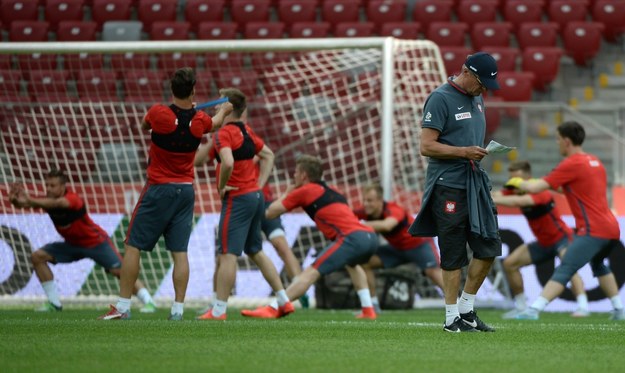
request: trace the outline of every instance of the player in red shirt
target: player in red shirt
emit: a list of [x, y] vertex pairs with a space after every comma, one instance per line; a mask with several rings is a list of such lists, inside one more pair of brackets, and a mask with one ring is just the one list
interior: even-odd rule
[[[348, 205], [345, 197], [332, 188], [328, 187], [321, 179], [322, 173], [321, 161], [316, 157], [305, 155], [299, 157], [296, 162], [296, 168], [293, 176], [295, 183], [293, 187], [288, 189], [286, 194], [271, 204], [265, 214], [267, 218], [273, 219], [288, 211], [301, 207], [313, 220], [326, 239], [333, 241], [317, 256], [314, 263], [303, 271], [299, 277], [285, 290], [289, 299], [298, 299], [322, 276], [343, 268], [347, 268], [361, 303], [362, 311], [356, 318], [375, 319], [376, 314], [372, 305], [365, 274], [360, 265], [368, 261], [377, 248], [377, 239], [371, 227], [361, 224]], [[252, 310], [246, 310], [242, 312], [245, 316], [263, 318], [279, 318], [288, 314], [282, 307], [278, 307], [274, 304]]]
[[379, 247], [377, 251], [363, 267], [366, 273], [373, 304], [378, 313], [380, 306], [376, 294], [376, 281], [373, 269], [382, 268], [393, 268], [406, 263], [414, 263], [442, 290], [443, 283], [438, 250], [435, 245], [433, 239], [429, 238], [414, 237], [407, 232], [414, 219], [410, 214], [394, 202], [386, 202], [383, 198], [383, 190], [380, 184], [371, 184], [363, 189], [364, 201], [364, 208], [353, 211], [359, 219], [364, 220], [364, 224], [373, 228], [375, 232], [382, 234], [388, 244]]
[[603, 261], [614, 248], [619, 246], [620, 232], [618, 222], [608, 206], [607, 195], [607, 177], [605, 168], [596, 156], [584, 152], [582, 146], [585, 136], [584, 128], [576, 121], [569, 121], [557, 126], [557, 141], [560, 152], [565, 158], [554, 170], [542, 179], [527, 181], [517, 177], [509, 180], [508, 184], [524, 191], [537, 193], [550, 188], [556, 190], [561, 189], [566, 197], [576, 222], [576, 230], [574, 238], [561, 262], [539, 296], [526, 311], [517, 315], [518, 319], [537, 320], [541, 311], [564, 290], [566, 284], [583, 265], [589, 262], [594, 275], [598, 278], [600, 286], [612, 303], [614, 310], [611, 315], [611, 320], [625, 320], [625, 314], [615, 278], [609, 267]]
[[169, 318], [171, 320], [183, 320], [184, 302], [189, 275], [189, 268], [187, 250], [192, 228], [195, 195], [193, 187], [194, 175], [194, 157], [203, 135], [220, 127], [224, 119], [232, 110], [232, 104], [226, 103], [222, 104], [215, 116], [211, 118], [205, 112], [194, 109], [195, 82], [195, 73], [189, 67], [178, 69], [174, 74], [170, 83], [173, 100], [171, 105], [156, 104], [150, 108], [141, 125], [143, 130], [151, 130], [151, 140], [147, 173], [147, 182], [134, 209], [125, 241], [125, 251], [122, 268], [119, 300], [116, 306], [111, 306], [111, 310], [99, 318], [104, 320], [117, 319], [126, 319], [130, 317], [130, 297], [132, 284], [138, 278], [141, 251], [152, 251], [160, 237], [164, 236], [166, 248], [171, 254], [174, 262], [173, 279], [175, 298]]
[[[504, 314], [503, 318], [512, 319], [527, 308], [526, 300], [520, 268], [532, 264], [538, 264], [552, 259], [557, 256], [562, 258], [573, 237], [573, 230], [563, 222], [550, 190], [545, 190], [536, 194], [528, 194], [517, 189], [512, 186], [506, 186], [504, 192], [493, 192], [493, 199], [496, 204], [506, 206], [519, 207], [526, 218], [535, 237], [536, 241], [518, 246], [503, 260], [503, 265], [515, 303], [515, 309]], [[588, 300], [581, 277], [575, 273], [571, 279], [571, 290], [577, 296], [578, 308], [571, 316], [578, 317], [589, 317]], [[512, 162], [508, 168], [510, 178], [519, 177], [525, 180], [531, 180], [531, 164], [526, 161]]]
[[[63, 237], [64, 241], [49, 243], [31, 254], [31, 259], [35, 271], [49, 301], [36, 311], [62, 311], [62, 306], [54, 280], [53, 274], [47, 263], [70, 263], [86, 258], [90, 258], [103, 267], [109, 273], [119, 279], [122, 258], [117, 249], [105, 231], [90, 218], [83, 200], [66, 186], [67, 178], [63, 171], [54, 169], [45, 176], [46, 197], [31, 197], [25, 190], [21, 184], [12, 184], [9, 194], [9, 200], [15, 207], [32, 208], [41, 208], [49, 215], [58, 233]], [[137, 280], [134, 284], [134, 292], [145, 305], [141, 312], [155, 312], [156, 308], [150, 294], [142, 283]]]
[[[273, 165], [274, 157], [273, 153], [260, 137], [255, 134], [250, 127], [241, 121], [247, 108], [246, 97], [240, 90], [234, 88], [220, 89], [220, 95], [229, 99], [233, 106], [233, 112], [225, 118], [226, 124], [213, 136], [213, 144], [218, 162], [217, 170], [218, 178], [217, 182], [222, 204], [217, 241], [217, 249], [219, 253], [215, 277], [217, 297], [211, 309], [197, 318], [201, 320], [226, 320], [227, 302], [235, 282], [237, 271], [237, 259], [244, 251], [259, 268], [276, 295], [278, 304], [288, 312], [293, 312], [293, 306], [287, 296], [275, 266], [262, 250], [262, 239], [260, 226], [264, 210], [264, 201], [261, 189], [266, 183]], [[259, 172], [256, 172], [255, 156], [259, 158]]]

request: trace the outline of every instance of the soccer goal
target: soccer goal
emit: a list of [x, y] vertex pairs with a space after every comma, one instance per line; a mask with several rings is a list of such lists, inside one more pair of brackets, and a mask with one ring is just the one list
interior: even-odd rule
[[[145, 180], [149, 134], [140, 130], [141, 119], [151, 104], [170, 101], [168, 78], [175, 69], [189, 65], [197, 71], [196, 95], [198, 103], [218, 98], [218, 88], [237, 87], [248, 95], [249, 123], [277, 155], [270, 183], [276, 196], [288, 185], [298, 154], [317, 154], [325, 163], [324, 179], [344, 192], [353, 206], [360, 205], [362, 187], [371, 182], [381, 182], [386, 196], [403, 204], [410, 212], [419, 210], [425, 166], [419, 151], [420, 114], [427, 95], [445, 80], [445, 71], [438, 47], [429, 41], [386, 38], [235, 40], [226, 41], [47, 43], [0, 43], [0, 55], [9, 55], [7, 68], [0, 70], [1, 173], [4, 196], [1, 204], [0, 293], [6, 299], [29, 299], [43, 294], [28, 259], [31, 251], [59, 238], [46, 214], [12, 208], [5, 196], [10, 182], [23, 182], [31, 193], [44, 194], [43, 176], [50, 167], [63, 168], [69, 175], [71, 188], [81, 194], [94, 220], [105, 228], [121, 249], [130, 214]], [[206, 165], [197, 169], [196, 190], [196, 221], [189, 249], [191, 273], [187, 299], [204, 299], [212, 295], [215, 232], [220, 204], [216, 190], [214, 166]], [[62, 296], [72, 299], [107, 299], [117, 294], [118, 282], [88, 261], [53, 266]], [[160, 242], [153, 252], [143, 256], [140, 279], [159, 297], [171, 297], [171, 260]], [[322, 239], [306, 216], [295, 212], [283, 218], [288, 240], [305, 266], [313, 259], [315, 246], [319, 250]], [[271, 292], [256, 268], [244, 258], [240, 259], [235, 295], [242, 298], [266, 297]], [[268, 244], [267, 251], [280, 269], [283, 264]]]

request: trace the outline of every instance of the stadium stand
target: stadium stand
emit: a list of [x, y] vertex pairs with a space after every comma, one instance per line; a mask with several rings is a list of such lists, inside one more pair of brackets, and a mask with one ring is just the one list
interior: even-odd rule
[[519, 49], [515, 47], [496, 47], [486, 46], [480, 50], [482, 50], [490, 54], [494, 57], [497, 62], [498, 69], [501, 71], [513, 71], [517, 70], [517, 60], [521, 53]]
[[20, 42], [41, 42], [48, 41], [48, 36], [49, 26], [48, 22], [38, 21], [19, 20], [17, 21], [13, 21], [10, 26], [9, 37], [9, 41]]
[[335, 24], [334, 37], [366, 37], [373, 36], [373, 33], [375, 25], [370, 22], [358, 23], [360, 22], [343, 22]]
[[96, 41], [96, 33], [97, 25], [95, 22], [87, 21], [61, 21], [58, 25], [56, 36], [58, 41]]
[[283, 37], [284, 32], [285, 28], [285, 24], [281, 22], [250, 22], [245, 24], [245, 28], [243, 34], [244, 38], [249, 39], [278, 39]]
[[291, 27], [288, 35], [292, 38], [317, 38], [328, 37], [330, 29], [330, 24], [326, 22], [295, 22]]
[[61, 21], [82, 21], [84, 16], [83, 12], [84, 0], [47, 0], [45, 4], [45, 20], [50, 23], [50, 31], [56, 31], [58, 26]]
[[37, 0], [2, 0], [0, 3], [0, 19], [5, 29], [9, 29], [13, 21], [38, 21], [38, 5]]
[[237, 32], [237, 26], [235, 23], [219, 22], [201, 22], [198, 27], [197, 38], [203, 40], [216, 40], [235, 39]]
[[466, 34], [468, 30], [468, 25], [464, 23], [454, 22], [431, 22], [426, 32], [426, 38], [434, 42], [440, 46], [464, 46], [466, 43]]
[[568, 22], [562, 35], [564, 48], [567, 54], [572, 57], [576, 64], [580, 66], [585, 66], [589, 64], [592, 59], [596, 56], [600, 49], [603, 36], [602, 32], [604, 28], [603, 24], [595, 22]]
[[550, 1], [547, 12], [549, 20], [559, 24], [561, 30], [564, 30], [567, 24], [571, 22], [581, 21], [585, 21], [586, 17], [589, 12], [585, 1], [571, 0], [557, 0], [555, 1]]
[[173, 22], [176, 20], [177, 12], [177, 0], [140, 0], [137, 12], [138, 16], [138, 20], [142, 22], [144, 31], [150, 33], [154, 22]]
[[594, 21], [603, 24], [604, 28], [603, 31], [603, 35], [606, 41], [613, 43], [617, 42], [619, 37], [625, 32], [625, 1], [619, 0], [599, 0], [594, 3], [592, 10], [592, 16]]
[[421, 28], [420, 30], [420, 24], [415, 22], [386, 22], [381, 25], [381, 28], [379, 32], [380, 36], [392, 36], [397, 38], [406, 39], [418, 39]]
[[318, 7], [316, 0], [281, 0], [278, 4], [277, 11], [279, 20], [285, 24], [287, 28], [291, 27], [295, 22], [315, 22], [316, 20]]
[[562, 49], [557, 47], [528, 47], [522, 53], [522, 62], [521, 69], [524, 71], [528, 71], [534, 73], [533, 88], [539, 91], [544, 91], [548, 89], [550, 84], [555, 80], [559, 72], [560, 64], [560, 60], [563, 54]]
[[510, 46], [510, 33], [512, 29], [512, 24], [505, 22], [480, 22], [474, 24], [471, 33], [471, 41], [472, 45], [475, 50], [481, 50], [485, 47], [506, 47]]
[[130, 20], [131, 14], [131, 2], [124, 0], [93, 0], [93, 3], [91, 7], [91, 16], [93, 21], [96, 22], [98, 31], [102, 30], [104, 23], [110, 21], [125, 21]]
[[186, 22], [164, 21], [157, 21], [153, 22], [151, 30], [149, 32], [151, 40], [184, 40], [189, 39], [189, 33], [191, 28], [190, 23]]
[[526, 0], [528, 1], [506, 1], [504, 6], [503, 15], [503, 19], [513, 25], [515, 31], [521, 24], [531, 22], [535, 23], [540, 22], [543, 14], [543, 1]]
[[234, 22], [238, 25], [238, 31], [242, 32], [244, 29], [244, 25], [249, 22], [268, 22], [270, 19], [270, 0], [233, 0], [230, 9], [232, 20]]
[[467, 58], [467, 56], [473, 52], [471, 49], [465, 46], [443, 46], [439, 49], [441, 50], [441, 55], [443, 59], [448, 76], [454, 75], [460, 72], [461, 68], [463, 64]]
[[374, 31], [379, 34], [383, 25], [390, 22], [404, 22], [406, 19], [406, 13], [407, 5], [406, 1], [397, 1], [389, 2], [385, 0], [370, 0], [366, 8], [366, 18], [368, 22], [372, 22], [375, 26]]
[[452, 9], [454, 5], [452, 1], [434, 0], [421, 0], [413, 4], [412, 19], [420, 24], [422, 30], [427, 31], [429, 28], [431, 22], [450, 22], [452, 19]]
[[141, 35], [143, 26], [142, 22], [136, 21], [108, 21], [104, 23], [102, 31], [102, 41], [138, 41], [142, 39]]
[[349, 0], [325, 0], [321, 7], [322, 20], [329, 23], [334, 31], [338, 23], [355, 22], [359, 22], [359, 13], [360, 3]]
[[486, 22], [495, 22], [497, 15], [497, 1], [493, 0], [463, 0], [456, 6], [455, 10], [459, 21], [467, 24], [470, 28], [477, 23]]
[[223, 20], [224, 1], [218, 0], [212, 0], [208, 2], [204, 0], [187, 0], [184, 4], [184, 19], [191, 24], [191, 31], [197, 33], [201, 22], [217, 22]]
[[558, 40], [558, 31], [559, 27], [557, 23], [553, 22], [540, 23], [538, 22], [527, 22], [521, 24], [517, 30], [516, 34], [516, 38], [520, 48], [524, 49], [528, 47], [556, 47]]

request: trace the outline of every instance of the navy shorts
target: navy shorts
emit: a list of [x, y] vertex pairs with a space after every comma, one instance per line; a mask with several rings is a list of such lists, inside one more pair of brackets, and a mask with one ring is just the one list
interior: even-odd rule
[[222, 207], [218, 229], [217, 246], [217, 252], [222, 255], [227, 253], [239, 256], [244, 252], [248, 255], [257, 253], [262, 250], [262, 237], [260, 228], [261, 222], [265, 212], [265, 207], [263, 194], [259, 191], [257, 191], [233, 197], [227, 195], [222, 201]]
[[[473, 253], [473, 257], [479, 259], [493, 258], [501, 255], [502, 251], [501, 239], [486, 239], [471, 232], [466, 190], [448, 187], [440, 185], [435, 185], [429, 204], [433, 216], [436, 221], [438, 241], [441, 255], [441, 268], [445, 270], [457, 270], [469, 264], [467, 249], [467, 243]], [[449, 203], [454, 203], [454, 208], [451, 213], [448, 208]]]
[[537, 242], [533, 242], [528, 244], [528, 248], [532, 263], [534, 264], [538, 264], [552, 259], [559, 255], [561, 251], [567, 248], [571, 241], [566, 235], [562, 239], [553, 245], [548, 247], [543, 246]]
[[604, 259], [609, 256], [612, 250], [620, 246], [620, 241], [599, 238], [588, 236], [579, 236], [575, 235], [566, 252], [560, 264], [555, 270], [551, 280], [561, 283], [565, 286], [576, 272], [588, 262], [595, 277], [599, 277], [611, 273], [610, 268], [604, 263]]
[[322, 276], [343, 268], [348, 265], [351, 266], [368, 262], [372, 255], [375, 254], [378, 244], [378, 238], [374, 233], [363, 231], [355, 231], [346, 236], [341, 236], [326, 247], [317, 257], [312, 266], [319, 271]]
[[[272, 234], [277, 234], [279, 231], [283, 237], [284, 234], [284, 230], [283, 226], [281, 222], [281, 218], [279, 217], [272, 219], [266, 219], [263, 212], [263, 216], [261, 222], [261, 229], [267, 239], [272, 238]], [[265, 211], [273, 201], [265, 201], [264, 207]]]
[[66, 242], [56, 242], [48, 244], [40, 249], [44, 251], [54, 258], [53, 263], [71, 263], [88, 257], [107, 270], [121, 268], [122, 257], [117, 249], [110, 239], [107, 238], [103, 243], [90, 248], [86, 248], [72, 245]]
[[403, 264], [410, 263], [415, 263], [420, 269], [438, 268], [440, 264], [437, 248], [435, 246], [432, 240], [430, 240], [415, 248], [407, 250], [399, 250], [390, 245], [383, 245], [378, 248], [376, 255], [380, 257], [384, 268], [394, 268]]
[[152, 251], [159, 239], [163, 234], [167, 250], [175, 252], [186, 252], [192, 229], [195, 194], [192, 184], [170, 184], [146, 184], [136, 205], [129, 225], [125, 243], [143, 251]]

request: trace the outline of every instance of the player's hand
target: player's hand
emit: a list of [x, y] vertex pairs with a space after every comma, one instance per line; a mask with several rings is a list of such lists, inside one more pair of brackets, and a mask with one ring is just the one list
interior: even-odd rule
[[219, 111], [219, 112], [223, 113], [224, 117], [228, 115], [233, 111], [233, 107], [232, 103], [228, 102], [227, 102], [220, 104]]
[[523, 181], [524, 183], [524, 179], [520, 177], [513, 177], [506, 182], [504, 186], [507, 188], [512, 189], [520, 189], [520, 186]]
[[219, 190], [219, 192], [221, 199], [224, 199], [227, 192], [234, 190], [238, 190], [238, 187], [237, 187], [226, 185], [224, 188]]
[[469, 147], [465, 147], [465, 158], [469, 159], [470, 160], [475, 160], [479, 161], [483, 159], [489, 152], [485, 149], [478, 146], [471, 146]]

